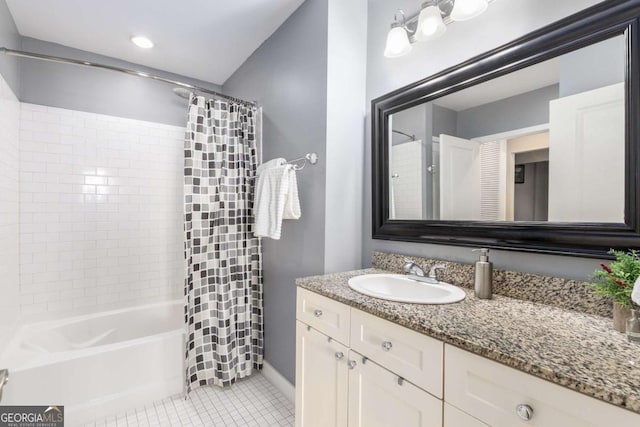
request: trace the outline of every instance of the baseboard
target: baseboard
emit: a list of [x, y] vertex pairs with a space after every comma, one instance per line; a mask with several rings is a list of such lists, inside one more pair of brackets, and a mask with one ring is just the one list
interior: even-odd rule
[[295, 402], [295, 387], [271, 365], [265, 360], [263, 363], [262, 373], [266, 379], [270, 382], [288, 399], [292, 402]]

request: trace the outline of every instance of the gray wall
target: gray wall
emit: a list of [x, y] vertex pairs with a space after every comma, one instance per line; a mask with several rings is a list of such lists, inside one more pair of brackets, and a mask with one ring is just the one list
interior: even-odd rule
[[548, 186], [549, 164], [548, 160], [540, 162], [523, 163], [518, 161], [518, 155], [516, 155], [516, 164], [524, 164], [525, 170], [525, 182], [520, 184], [515, 184], [514, 199], [514, 217], [515, 221], [546, 221], [548, 218]]
[[[429, 102], [393, 114], [393, 129], [399, 130], [410, 134], [414, 134], [416, 138], [428, 143], [430, 143], [433, 137], [439, 137], [440, 134], [456, 135], [457, 121], [457, 113], [454, 111]], [[393, 134], [392, 145], [410, 141], [407, 137], [397, 134]]]
[[[401, 111], [392, 115], [392, 124], [393, 130], [401, 131], [408, 134], [415, 135], [416, 139], [424, 141], [431, 137], [431, 131], [427, 132], [427, 127], [430, 127], [430, 113], [428, 116], [426, 109], [427, 104], [422, 104], [417, 106]], [[394, 133], [392, 135], [392, 145], [395, 145], [412, 141], [411, 139], [403, 135]]]
[[558, 98], [559, 85], [552, 85], [525, 93], [457, 112], [457, 131], [456, 136], [468, 139], [491, 135], [506, 131], [524, 128], [549, 122], [549, 101]]
[[281, 240], [263, 239], [265, 347], [265, 359], [290, 381], [294, 382], [295, 366], [295, 321], [296, 295], [295, 278], [320, 273], [324, 270], [325, 173], [326, 167], [324, 155], [326, 140], [327, 90], [327, 0], [307, 0], [224, 84], [223, 90], [236, 96], [257, 100], [263, 108], [263, 140], [264, 160], [276, 157], [295, 158], [313, 150], [321, 154], [318, 164], [298, 173], [298, 179], [302, 216], [298, 221], [285, 221]]
[[549, 161], [535, 163], [536, 167], [535, 183], [536, 189], [535, 198], [534, 219], [538, 221], [548, 221], [549, 183]]
[[625, 53], [624, 36], [618, 36], [561, 56], [560, 61], [560, 96], [566, 96], [606, 86], [624, 81]]
[[[139, 77], [114, 72], [23, 58], [20, 62], [21, 83], [18, 97], [24, 102], [122, 117], [180, 126], [184, 126], [186, 122], [187, 100], [176, 96], [172, 91], [172, 85]], [[30, 38], [22, 38], [21, 46], [22, 50], [89, 61], [147, 72], [219, 91], [220, 87], [216, 85], [100, 55]]]
[[[0, 47], [4, 47], [14, 49], [20, 49], [20, 37], [12, 17], [10, 13], [5, 0], [0, 0]], [[14, 57], [10, 57], [0, 53], [0, 73], [11, 88], [17, 97], [20, 85], [20, 78], [18, 66], [18, 59]]]
[[433, 112], [432, 116], [433, 136], [438, 137], [442, 134], [455, 135], [457, 131], [457, 112], [453, 110], [431, 103]]
[[[425, 105], [432, 114], [426, 113], [426, 123], [430, 134], [433, 127], [433, 136], [437, 137], [442, 133], [469, 139], [490, 135], [516, 129], [520, 129], [549, 122], [549, 101], [558, 98], [559, 86], [556, 84], [460, 111], [455, 111], [430, 102]], [[403, 119], [402, 125], [410, 129], [423, 125], [417, 121], [424, 119], [420, 117], [415, 118], [415, 123], [411, 123], [407, 114], [419, 106], [393, 114], [394, 120]], [[394, 142], [398, 139], [394, 137]]]
[[[595, 0], [569, 0], [560, 2], [552, 0], [514, 0], [492, 2], [485, 13], [473, 20], [449, 25], [446, 33], [440, 38], [432, 42], [415, 44], [411, 53], [403, 57], [390, 59], [383, 56], [386, 35], [396, 9], [401, 8], [410, 14], [414, 12], [418, 6], [414, 0], [369, 0], [368, 20], [367, 85], [367, 106], [372, 99], [461, 62], [599, 2]], [[371, 185], [370, 114], [369, 110], [365, 146], [365, 184], [363, 206], [363, 265], [370, 265], [372, 250], [391, 251], [411, 255], [441, 258], [464, 262], [473, 262], [476, 256], [470, 252], [471, 248], [375, 240], [371, 239]], [[533, 254], [511, 251], [492, 251], [492, 258], [498, 268], [502, 268], [582, 279], [588, 278], [598, 265], [598, 260], [573, 257]]]

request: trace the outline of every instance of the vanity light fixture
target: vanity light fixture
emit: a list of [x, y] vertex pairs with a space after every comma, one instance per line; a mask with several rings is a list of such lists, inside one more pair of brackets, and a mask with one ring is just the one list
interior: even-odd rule
[[[410, 36], [413, 32], [407, 28], [405, 14], [400, 8], [394, 16], [394, 21], [387, 36], [385, 49], [384, 53], [385, 57], [393, 58], [402, 56], [410, 52], [412, 48]], [[402, 22], [398, 22], [398, 14], [402, 15]]]
[[450, 16], [453, 21], [465, 21], [473, 18], [481, 14], [487, 9], [488, 5], [488, 0], [455, 0], [455, 2]]
[[446, 30], [446, 25], [443, 20], [441, 9], [438, 7], [437, 2], [428, 2], [423, 4], [419, 16], [415, 37], [417, 41], [425, 41], [434, 39], [443, 34]]
[[149, 49], [153, 47], [154, 43], [149, 39], [143, 36], [135, 36], [131, 37], [131, 42], [137, 46], [144, 49]]
[[[432, 40], [444, 34], [447, 25], [452, 22], [469, 20], [479, 15], [487, 9], [488, 5], [492, 0], [430, 0], [422, 3], [419, 12], [407, 18], [402, 10], [398, 9], [388, 34], [384, 53], [385, 57], [394, 58], [408, 54], [411, 50], [411, 44], [417, 41], [421, 42]], [[402, 15], [402, 21], [397, 20], [398, 14]]]

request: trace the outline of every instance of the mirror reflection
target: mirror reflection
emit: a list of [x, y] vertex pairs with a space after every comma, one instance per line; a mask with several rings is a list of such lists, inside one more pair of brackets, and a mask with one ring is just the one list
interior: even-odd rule
[[393, 114], [389, 120], [390, 180], [389, 219], [582, 222], [624, 223], [624, 172], [625, 146], [624, 59], [625, 45], [623, 36], [618, 36], [558, 57]]

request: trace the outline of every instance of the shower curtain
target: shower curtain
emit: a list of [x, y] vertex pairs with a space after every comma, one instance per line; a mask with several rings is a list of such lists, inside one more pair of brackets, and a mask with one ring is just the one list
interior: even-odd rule
[[188, 391], [203, 385], [227, 386], [261, 368], [263, 361], [262, 269], [260, 240], [254, 236], [253, 193], [257, 163], [257, 147], [255, 127], [257, 110], [241, 103], [213, 100], [193, 96], [190, 101], [184, 151], [185, 243], [186, 276], [185, 281], [185, 318], [187, 329], [186, 358], [186, 379]]

